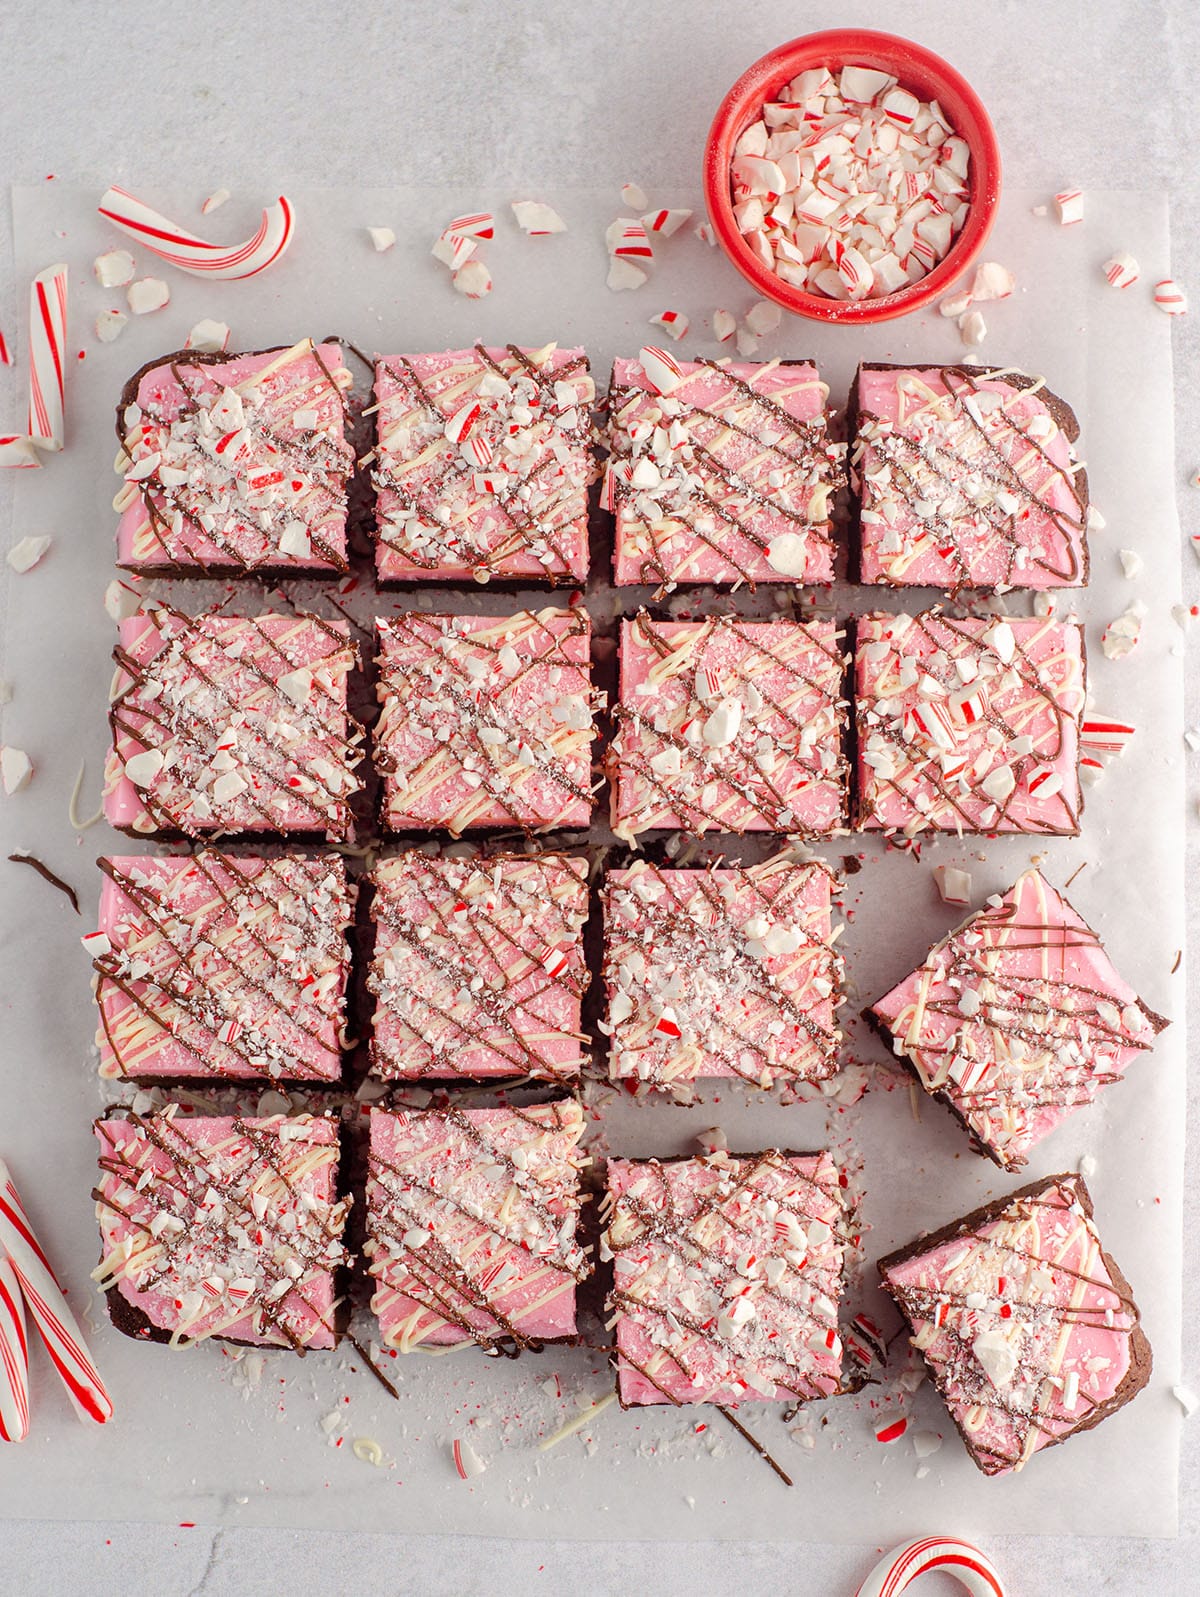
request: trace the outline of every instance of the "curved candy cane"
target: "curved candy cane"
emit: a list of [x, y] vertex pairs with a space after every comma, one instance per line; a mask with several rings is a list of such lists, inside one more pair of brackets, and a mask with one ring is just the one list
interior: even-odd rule
[[0, 1381], [0, 1440], [15, 1442], [23, 1441], [29, 1432], [28, 1351], [23, 1304], [15, 1270], [7, 1255], [0, 1254]]
[[113, 1414], [113, 1404], [89, 1354], [81, 1332], [28, 1221], [6, 1164], [0, 1157], [0, 1252], [8, 1254], [29, 1314], [41, 1334], [51, 1358], [80, 1417], [103, 1425]]
[[882, 1557], [859, 1589], [857, 1597], [898, 1597], [917, 1577], [934, 1570], [940, 1570], [954, 1577], [972, 1597], [1005, 1597], [1005, 1590], [997, 1572], [985, 1555], [969, 1543], [950, 1537], [930, 1537], [916, 1539], [896, 1547]]
[[290, 245], [294, 224], [294, 214], [290, 202], [283, 196], [264, 209], [258, 232], [243, 243], [228, 246], [212, 244], [192, 234], [118, 187], [110, 187], [100, 200], [99, 212], [153, 253], [188, 274], [219, 279], [237, 279], [257, 275], [278, 260]]

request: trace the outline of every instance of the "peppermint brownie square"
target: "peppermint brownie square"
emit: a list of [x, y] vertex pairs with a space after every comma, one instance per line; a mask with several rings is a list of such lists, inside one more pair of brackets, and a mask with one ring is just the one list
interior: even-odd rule
[[228, 574], [318, 575], [346, 572], [347, 483], [354, 466], [353, 451], [345, 436], [346, 392], [353, 384], [338, 344], [304, 340], [292, 347], [235, 355], [180, 351], [149, 363], [129, 380], [118, 408], [119, 454], [116, 467], [124, 482], [113, 507], [119, 511], [118, 565], [145, 574], [213, 575]]
[[474, 1343], [489, 1352], [538, 1351], [545, 1342], [573, 1341], [576, 1333], [576, 1287], [591, 1271], [575, 1235], [581, 1205], [580, 1172], [588, 1162], [579, 1147], [584, 1112], [575, 1100], [516, 1109], [371, 1110], [365, 1250], [375, 1285], [372, 1303], [385, 1345], [400, 1352], [443, 1349]]
[[924, 585], [948, 590], [1077, 587], [1088, 582], [1088, 486], [1085, 472], [1074, 451], [1080, 428], [1072, 410], [1039, 379], [1011, 369], [961, 366], [906, 367], [869, 363], [860, 366], [850, 403], [853, 430], [852, 459], [858, 490], [861, 581], [895, 586]]
[[619, 702], [615, 712], [616, 730], [607, 755], [613, 831], [628, 843], [649, 830], [682, 830], [688, 833], [770, 831], [805, 836], [830, 835], [845, 823], [847, 767], [842, 751], [844, 715], [842, 637], [832, 622], [747, 621], [728, 615], [697, 622], [660, 622], [643, 613], [621, 625]]
[[196, 1079], [340, 1082], [350, 956], [346, 932], [354, 917], [354, 898], [341, 857], [236, 857], [208, 848], [180, 857], [120, 856], [100, 859], [103, 876], [97, 932], [83, 940], [94, 954], [101, 1077], [156, 1082]]
[[362, 785], [355, 771], [362, 758], [362, 728], [347, 713], [347, 679], [358, 658], [347, 624], [304, 614], [267, 614], [249, 618], [213, 614], [191, 617], [160, 603], [121, 622], [109, 716], [113, 742], [106, 765], [105, 814], [111, 825], [134, 834], [222, 835], [236, 832], [279, 835], [319, 833], [338, 840], [350, 835], [350, 800]]
[[915, 617], [875, 614], [860, 618], [857, 631], [858, 827], [912, 837], [924, 831], [1077, 835], [1082, 806], [1079, 772], [1079, 731], [1087, 691], [1083, 631], [1079, 624], [1038, 618], [953, 619], [936, 610]]
[[381, 583], [499, 578], [582, 583], [588, 571], [588, 487], [596, 474], [591, 453], [591, 409], [596, 393], [584, 350], [551, 344], [539, 349], [483, 347], [439, 353], [380, 357], [376, 366], [377, 438], [373, 479], [377, 492], [377, 573]]
[[920, 1352], [975, 1465], [988, 1476], [1018, 1472], [1036, 1452], [1102, 1423], [1136, 1395], [1149, 1380], [1153, 1359], [1128, 1282], [1102, 1244], [1093, 1221], [1093, 1204], [1082, 1176], [1071, 1173], [1048, 1177], [880, 1260], [882, 1283], [910, 1325], [912, 1345]]
[[373, 873], [375, 945], [367, 986], [376, 998], [372, 1047], [373, 1074], [387, 1079], [533, 1077], [557, 1080], [578, 1076], [582, 1059], [581, 1002], [589, 980], [583, 954], [583, 928], [587, 918], [586, 860], [559, 854], [468, 859], [432, 857], [415, 851], [380, 862]]
[[500, 617], [411, 613], [378, 622], [381, 712], [375, 736], [376, 765], [384, 777], [383, 823], [391, 831], [447, 829], [456, 837], [466, 830], [518, 826], [529, 830], [588, 826], [592, 808], [592, 714], [599, 701], [590, 684], [590, 622], [585, 610], [544, 610]]
[[638, 360], [617, 359], [613, 370], [604, 501], [615, 517], [614, 580], [619, 584], [653, 583], [666, 592], [681, 583], [831, 582], [835, 572], [830, 499], [843, 481], [840, 446], [827, 438], [827, 390], [812, 361], [776, 360], [760, 364], [709, 361], [677, 362], [661, 350], [645, 349]]
[[704, 1078], [735, 1077], [766, 1089], [781, 1081], [817, 1081], [834, 1074], [840, 1035], [836, 1022], [843, 962], [836, 952], [831, 903], [839, 884], [823, 863], [799, 863], [781, 856], [756, 865], [703, 870], [665, 869], [643, 861], [608, 873], [605, 883], [605, 976], [611, 1077], [662, 1086]]
[[965, 1124], [978, 1146], [1003, 1168], [1023, 1167], [1030, 1150], [1064, 1119], [1122, 1077], [1130, 1062], [1149, 1049], [1167, 1022], [1149, 1009], [1116, 971], [1097, 935], [1038, 870], [1029, 870], [1012, 887], [935, 946], [923, 964], [872, 1006], [869, 1014], [927, 1092], [945, 1102]]
[[342, 1239], [350, 1198], [338, 1198], [339, 1132], [333, 1117], [185, 1117], [174, 1104], [151, 1116], [113, 1111], [95, 1124], [100, 1148], [96, 1204], [102, 1244], [101, 1263], [93, 1275], [106, 1293], [112, 1324], [135, 1339], [189, 1345], [208, 1338], [299, 1351], [333, 1348], [339, 1337], [337, 1276], [348, 1260]]
[[829, 1153], [785, 1154], [772, 1150], [743, 1157], [718, 1151], [700, 1158], [643, 1162], [619, 1159], [608, 1161], [607, 1228], [602, 1237], [601, 1258], [612, 1258], [615, 1278], [608, 1305], [616, 1326], [618, 1392], [621, 1405], [810, 1401], [839, 1391], [843, 1351], [838, 1330], [838, 1308], [843, 1289], [847, 1218], [839, 1170]]

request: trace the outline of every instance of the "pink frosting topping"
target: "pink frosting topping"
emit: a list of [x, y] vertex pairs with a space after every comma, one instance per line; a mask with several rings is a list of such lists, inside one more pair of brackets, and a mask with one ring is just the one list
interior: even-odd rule
[[774, 1151], [738, 1158], [721, 1151], [700, 1158], [665, 1162], [609, 1161], [607, 1223], [601, 1254], [614, 1260], [614, 1285], [609, 1302], [616, 1321], [619, 1391], [622, 1404], [775, 1401], [820, 1398], [839, 1390], [842, 1347], [836, 1324], [843, 1279], [846, 1218], [840, 1174], [830, 1154], [784, 1155]]
[[103, 859], [99, 925], [101, 944], [95, 963], [100, 1024], [97, 1036], [101, 1077], [339, 1080], [349, 958], [346, 929], [353, 919], [353, 899], [341, 858], [231, 858], [211, 848], [190, 856], [165, 858], [126, 856]]
[[482, 583], [495, 576], [583, 582], [588, 570], [587, 488], [595, 473], [589, 445], [595, 388], [583, 349], [477, 347], [441, 353], [381, 357], [377, 365], [378, 435], [373, 478], [377, 491], [377, 571], [382, 582], [473, 578]]
[[105, 814], [111, 824], [144, 833], [319, 832], [342, 839], [350, 829], [349, 799], [362, 784], [353, 772], [361, 760], [362, 731], [346, 711], [347, 678], [358, 657], [346, 624], [304, 615], [272, 614], [249, 618], [213, 614], [191, 618], [160, 603], [121, 622], [110, 713], [114, 742], [106, 767]]
[[521, 1108], [403, 1112], [371, 1111], [366, 1251], [376, 1286], [372, 1302], [385, 1343], [401, 1352], [474, 1342], [485, 1349], [518, 1351], [575, 1334], [575, 1285], [589, 1273], [589, 1264], [575, 1236], [580, 1207], [579, 1176], [588, 1161], [579, 1148], [584, 1112], [575, 1100]]
[[863, 581], [957, 589], [978, 587], [1041, 589], [1081, 585], [1087, 580], [1086, 483], [1073, 446], [1078, 430], [1073, 417], [1040, 380], [1015, 371], [946, 367], [861, 367], [857, 379], [859, 416], [852, 459], [861, 488], [861, 573]]
[[379, 623], [381, 713], [376, 734], [376, 763], [385, 776], [385, 821], [392, 830], [446, 828], [456, 837], [469, 828], [512, 826], [539, 828], [587, 826], [592, 810], [592, 714], [599, 701], [590, 684], [590, 622], [585, 610], [546, 610], [503, 616], [405, 614]]
[[114, 504], [121, 514], [118, 532], [118, 563], [137, 570], [171, 567], [248, 571], [266, 567], [345, 571], [347, 482], [355, 460], [345, 436], [345, 392], [353, 384], [339, 345], [304, 340], [289, 349], [211, 359], [182, 355], [142, 372], [134, 400], [122, 413], [122, 452], [116, 465], [125, 483]]
[[1060, 1176], [1012, 1202], [991, 1219], [899, 1264], [885, 1267], [884, 1282], [913, 1327], [912, 1342], [930, 1366], [945, 1401], [982, 1469], [990, 1475], [1019, 1471], [1036, 1451], [1070, 1434], [1116, 1397], [1131, 1368], [1131, 1336], [1139, 1315], [1124, 1286], [1115, 1286], [1091, 1217], [1091, 1204], [1084, 1184], [1078, 1176]]
[[605, 892], [607, 1022], [612, 1077], [664, 1085], [701, 1078], [736, 1077], [767, 1089], [780, 1080], [819, 1080], [834, 1073], [840, 1034], [835, 1019], [842, 965], [834, 947], [831, 905], [837, 882], [821, 863], [798, 864], [782, 856], [756, 865], [705, 870], [663, 870], [645, 861], [607, 874]]
[[1086, 697], [1082, 629], [1078, 624], [1033, 618], [950, 618], [935, 610], [916, 616], [868, 615], [858, 622], [856, 664], [861, 827], [915, 835], [923, 831], [1077, 833], [1082, 802], [1078, 777], [1079, 725]]
[[846, 770], [841, 748], [843, 658], [833, 622], [747, 622], [728, 615], [697, 622], [658, 622], [644, 613], [621, 624], [620, 689], [616, 732], [609, 750], [613, 831], [626, 842], [651, 829], [679, 829], [690, 833], [772, 831], [804, 835], [828, 835], [844, 822]]
[[582, 1056], [581, 1001], [588, 982], [581, 935], [587, 916], [586, 861], [562, 855], [477, 859], [431, 858], [418, 852], [380, 862], [374, 873], [375, 950], [367, 985], [377, 998], [372, 1049], [374, 1074], [390, 1079], [514, 1076], [564, 1078], [578, 1075]]
[[339, 1138], [335, 1120], [310, 1116], [251, 1118], [184, 1118], [173, 1103], [160, 1114], [97, 1121], [100, 1156], [97, 1208], [103, 1252], [95, 1277], [105, 1292], [112, 1288], [179, 1347], [213, 1336], [267, 1346], [330, 1348], [336, 1343], [334, 1273], [347, 1259], [341, 1239], [350, 1200], [337, 1198]]
[[834, 576], [830, 498], [842, 480], [840, 457], [845, 447], [828, 441], [826, 430], [827, 389], [810, 362], [722, 363], [707, 361], [676, 363], [681, 376], [667, 395], [657, 391], [639, 360], [618, 359], [614, 365], [604, 499], [616, 516], [614, 572], [617, 584], [652, 583], [667, 591], [679, 583], [830, 582]]
[[1030, 1149], [1065, 1118], [1119, 1078], [1131, 1061], [1150, 1047], [1165, 1022], [1149, 1011], [1113, 966], [1095, 933], [1037, 870], [1029, 870], [1007, 892], [937, 945], [924, 964], [873, 1006], [873, 1012], [893, 1035], [895, 1051], [912, 1062], [926, 1090], [946, 1098], [1000, 1163], [1015, 1168], [1023, 1164]]

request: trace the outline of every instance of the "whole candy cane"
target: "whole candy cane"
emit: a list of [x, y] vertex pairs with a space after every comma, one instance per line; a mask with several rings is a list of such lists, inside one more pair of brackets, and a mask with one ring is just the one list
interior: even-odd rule
[[220, 279], [238, 279], [256, 275], [271, 266], [288, 248], [294, 227], [294, 215], [290, 202], [282, 196], [264, 210], [258, 232], [241, 244], [227, 246], [208, 243], [174, 223], [120, 188], [110, 187], [97, 206], [100, 213], [134, 238], [146, 249], [191, 275]]
[[14, 1267], [6, 1255], [0, 1253], [0, 1440], [15, 1442], [24, 1440], [29, 1431], [28, 1350], [23, 1303]]
[[950, 1537], [918, 1538], [894, 1548], [883, 1556], [860, 1587], [856, 1597], [896, 1597], [921, 1575], [939, 1569], [954, 1577], [972, 1597], [1005, 1597], [1005, 1589], [996, 1570], [984, 1554], [967, 1542]]
[[38, 449], [53, 451], [61, 450], [64, 442], [64, 382], [66, 354], [68, 267], [60, 264], [47, 268], [33, 279], [30, 296], [29, 366], [29, 436]]
[[92, 1361], [79, 1328], [28, 1221], [6, 1164], [0, 1157], [0, 1250], [9, 1255], [27, 1308], [44, 1341], [51, 1358], [80, 1417], [101, 1425], [112, 1417], [112, 1402]]
[[17, 469], [36, 468], [42, 464], [33, 440], [26, 435], [0, 435], [0, 468], [13, 468]]

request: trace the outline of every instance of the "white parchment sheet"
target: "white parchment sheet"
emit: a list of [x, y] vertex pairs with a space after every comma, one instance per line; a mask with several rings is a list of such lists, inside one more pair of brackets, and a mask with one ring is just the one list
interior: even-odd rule
[[[91, 333], [95, 313], [122, 300], [94, 283], [92, 257], [125, 241], [93, 213], [103, 185], [50, 184], [15, 194], [17, 281], [62, 258], [72, 266], [67, 450], [41, 471], [20, 474], [12, 535], [51, 533], [51, 553], [26, 576], [0, 566], [7, 597], [2, 674], [13, 686], [3, 736], [32, 755], [34, 782], [0, 807], [1, 853], [33, 851], [79, 889], [83, 919], [31, 873], [1, 862], [0, 1141], [45, 1244], [89, 1322], [118, 1416], [103, 1432], [79, 1427], [40, 1352], [34, 1356], [34, 1436], [0, 1452], [0, 1511], [7, 1515], [416, 1530], [578, 1538], [889, 1540], [934, 1525], [959, 1534], [1172, 1534], [1175, 1528], [1180, 1320], [1180, 1204], [1184, 1133], [1183, 930], [1182, 678], [1178, 656], [1179, 538], [1173, 503], [1170, 330], [1145, 285], [1167, 272], [1166, 202], [1140, 194], [1088, 194], [1085, 225], [1067, 230], [1030, 212], [1042, 195], [1008, 193], [989, 253], [1017, 272], [1017, 295], [986, 310], [986, 359], [1040, 372], [1079, 410], [1093, 496], [1108, 525], [1093, 535], [1093, 586], [1082, 596], [1096, 705], [1138, 724], [1132, 747], [1089, 793], [1082, 839], [928, 844], [920, 864], [853, 837], [821, 852], [864, 855], [846, 890], [849, 1017], [907, 971], [957, 918], [935, 896], [930, 865], [945, 861], [971, 869], [977, 906], [1035, 858], [1060, 886], [1082, 866], [1069, 896], [1105, 939], [1117, 966], [1174, 1025], [1121, 1084], [1046, 1140], [1019, 1179], [972, 1154], [958, 1125], [935, 1104], [914, 1116], [907, 1091], [874, 1086], [858, 1106], [780, 1105], [726, 1090], [691, 1108], [612, 1103], [604, 1130], [613, 1151], [642, 1155], [687, 1152], [697, 1131], [719, 1122], [732, 1148], [851, 1146], [864, 1165], [867, 1260], [1035, 1177], [1094, 1158], [1093, 1190], [1102, 1237], [1132, 1280], [1156, 1354], [1151, 1387], [1109, 1423], [1039, 1457], [1017, 1477], [987, 1481], [974, 1470], [928, 1383], [909, 1405], [914, 1427], [942, 1432], [946, 1444], [921, 1466], [909, 1441], [875, 1442], [871, 1391], [814, 1410], [815, 1446], [805, 1447], [770, 1406], [742, 1414], [797, 1482], [790, 1492], [718, 1418], [703, 1411], [606, 1412], [548, 1453], [536, 1445], [611, 1386], [603, 1355], [557, 1349], [515, 1364], [466, 1353], [393, 1362], [397, 1404], [347, 1354], [234, 1358], [213, 1344], [179, 1355], [114, 1333], [88, 1280], [95, 1257], [92, 1119], [110, 1095], [96, 1082], [88, 962], [77, 938], [94, 924], [97, 855], [118, 845], [102, 823], [76, 837], [67, 799], [85, 761], [84, 814], [96, 806], [113, 629], [101, 602], [113, 561], [113, 407], [125, 377], [151, 356], [177, 347], [202, 315], [228, 321], [239, 350], [338, 332], [369, 353], [458, 347], [472, 340], [583, 343], [603, 386], [611, 357], [663, 339], [647, 318], [666, 307], [689, 313], [694, 331], [680, 351], [718, 354], [707, 320], [719, 305], [742, 314], [751, 298], [724, 259], [685, 230], [663, 246], [651, 284], [631, 295], [606, 290], [603, 228], [621, 209], [616, 190], [546, 193], [571, 225], [565, 236], [526, 240], [510, 221], [509, 194], [410, 189], [291, 193], [300, 220], [291, 253], [261, 280], [199, 283], [141, 255], [138, 273], [168, 279], [173, 301], [105, 347]], [[859, 332], [788, 321], [762, 353], [816, 357], [841, 404], [857, 359], [958, 360], [956, 327], [931, 313]], [[498, 239], [483, 248], [497, 286], [480, 304], [458, 298], [428, 247], [451, 216], [487, 205], [498, 213]], [[198, 193], [145, 196], [187, 225], [226, 238], [245, 236], [271, 190], [200, 219]], [[1099, 632], [1135, 598], [1148, 606], [1141, 646], [1123, 662], [1103, 658]], [[1116, 248], [1138, 253], [1145, 279], [1126, 294], [1108, 288], [1098, 266]], [[0, 425], [19, 427], [25, 411], [21, 368], [0, 374]], [[455, 1476], [449, 1443], [467, 1437], [488, 1469], [466, 1484]], [[852, 1021], [847, 1057], [882, 1061], [880, 1045]], [[842, 615], [881, 601], [842, 586], [831, 601]], [[1143, 574], [1126, 582], [1116, 555], [1125, 546], [1143, 555]], [[365, 226], [394, 227], [397, 247], [374, 254]], [[366, 1436], [380, 1445], [382, 1466], [360, 1461], [351, 1443]], [[602, 571], [588, 592], [597, 612], [613, 613]], [[865, 1306], [894, 1329], [866, 1274]], [[695, 205], [695, 196], [652, 194], [652, 204]], [[511, 601], [492, 593], [469, 600], [501, 612]]]

